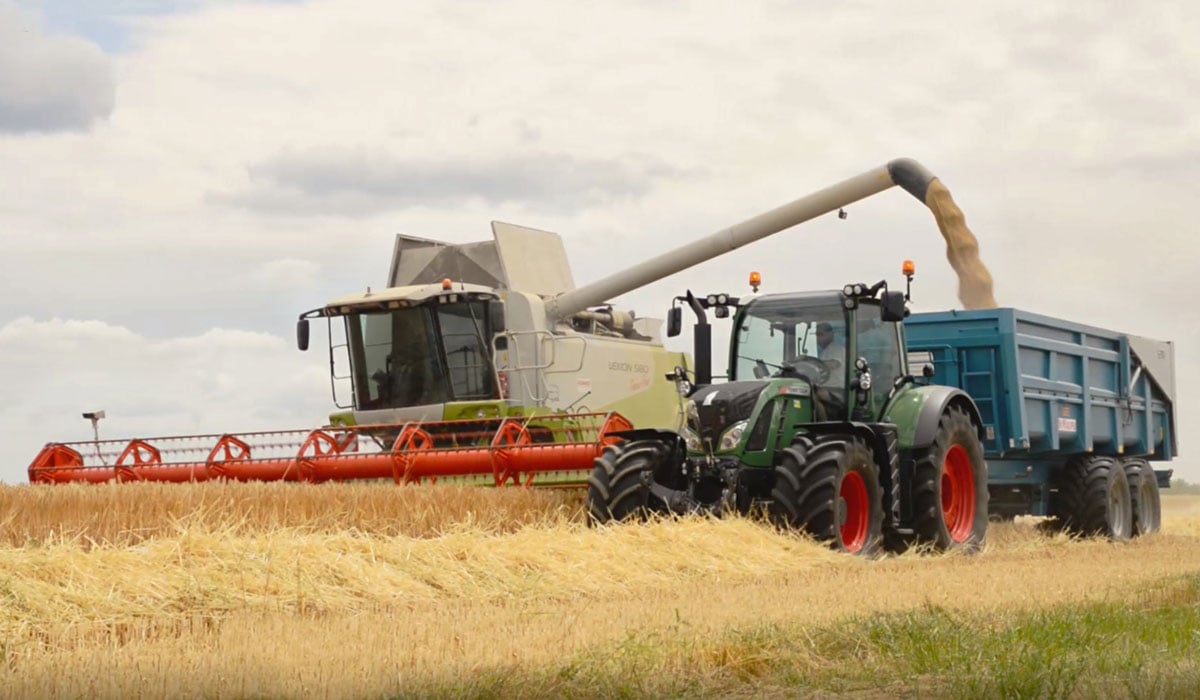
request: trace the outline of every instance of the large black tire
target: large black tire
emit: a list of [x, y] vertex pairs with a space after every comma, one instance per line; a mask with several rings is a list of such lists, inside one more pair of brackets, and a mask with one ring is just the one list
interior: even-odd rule
[[833, 549], [863, 556], [875, 556], [881, 549], [883, 513], [879, 467], [875, 464], [871, 450], [860, 440], [849, 436], [822, 436], [812, 443], [806, 437], [784, 450], [775, 472], [775, 479], [769, 511], [773, 521], [784, 527], [802, 530], [819, 541], [828, 543]]
[[1155, 473], [1147, 461], [1138, 458], [1122, 459], [1122, 463], [1129, 486], [1133, 521], [1132, 533], [1134, 537], [1155, 533], [1161, 529], [1161, 498]]
[[913, 473], [912, 496], [913, 515], [912, 526], [916, 543], [940, 550], [978, 550], [984, 544], [988, 523], [988, 504], [987, 467], [977, 428], [965, 412], [956, 407], [951, 407], [942, 414], [933, 443], [918, 455]]
[[1103, 536], [1116, 541], [1129, 540], [1133, 533], [1133, 510], [1126, 470], [1112, 457], [1080, 455], [1072, 458], [1060, 471], [1055, 481], [1057, 489], [1052, 495], [1051, 511], [1061, 528], [1074, 534]]
[[655, 513], [664, 513], [668, 511], [665, 503], [650, 493], [656, 474], [663, 472], [670, 450], [668, 446], [656, 440], [641, 440], [610, 447], [596, 460], [593, 472], [588, 481], [587, 510], [589, 523], [597, 524], [634, 519], [643, 520]]

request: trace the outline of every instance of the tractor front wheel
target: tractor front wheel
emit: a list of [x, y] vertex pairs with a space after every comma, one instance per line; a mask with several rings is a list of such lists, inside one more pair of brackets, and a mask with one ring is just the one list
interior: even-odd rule
[[655, 440], [640, 440], [609, 447], [595, 462], [593, 473], [588, 479], [587, 510], [589, 524], [599, 524], [630, 519], [644, 520], [653, 514], [668, 512], [667, 505], [651, 492], [651, 487], [657, 477], [670, 467], [666, 463], [670, 454], [670, 446]]
[[939, 550], [962, 549], [975, 550], [982, 546], [988, 525], [988, 498], [987, 473], [984, 451], [976, 426], [962, 409], [951, 407], [943, 413], [932, 445], [919, 456], [914, 469], [912, 490], [913, 506], [913, 529], [917, 542], [930, 545]]
[[773, 520], [783, 527], [800, 529], [837, 550], [865, 556], [875, 555], [881, 549], [883, 512], [879, 469], [870, 450], [861, 440], [848, 436], [821, 436], [814, 443], [805, 438], [785, 450], [776, 469], [770, 512]]

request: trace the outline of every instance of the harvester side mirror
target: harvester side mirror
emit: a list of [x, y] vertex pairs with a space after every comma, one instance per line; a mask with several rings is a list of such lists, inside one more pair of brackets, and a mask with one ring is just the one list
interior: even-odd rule
[[297, 346], [299, 350], [306, 351], [309, 346], [309, 324], [308, 319], [303, 319], [303, 318], [298, 321], [296, 330], [297, 334]]
[[492, 334], [505, 332], [506, 328], [504, 305], [502, 301], [493, 301], [488, 304], [489, 322]]
[[881, 320], [885, 322], [901, 322], [907, 316], [907, 312], [904, 293], [899, 291], [885, 291], [883, 295], [880, 310], [881, 316]]
[[682, 325], [682, 307], [676, 306], [669, 309], [667, 320], [667, 337], [676, 337], [681, 333]]

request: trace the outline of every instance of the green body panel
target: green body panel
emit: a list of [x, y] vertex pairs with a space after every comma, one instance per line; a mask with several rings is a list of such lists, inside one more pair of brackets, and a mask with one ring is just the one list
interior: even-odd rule
[[[735, 456], [746, 465], [752, 467], [773, 468], [778, 447], [789, 445], [801, 427], [813, 421], [813, 400], [803, 383], [790, 378], [777, 378], [767, 382], [768, 386], [760, 395], [748, 421], [746, 430], [740, 443], [732, 450], [715, 453], [724, 456]], [[748, 446], [755, 427], [764, 419], [770, 421], [765, 442], [752, 451]]]
[[908, 385], [895, 396], [885, 411], [884, 421], [896, 425], [898, 429], [898, 445], [901, 450], [906, 450], [927, 446], [914, 444], [919, 420], [935, 387]]

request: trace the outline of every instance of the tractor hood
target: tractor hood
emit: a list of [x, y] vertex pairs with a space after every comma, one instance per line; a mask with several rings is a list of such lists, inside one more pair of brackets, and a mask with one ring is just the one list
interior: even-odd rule
[[718, 441], [722, 432], [731, 425], [739, 421], [746, 420], [750, 417], [760, 395], [770, 383], [761, 381], [744, 381], [712, 385], [699, 389], [689, 398], [696, 403], [699, 416], [699, 433], [702, 441], [710, 441], [714, 444]]

